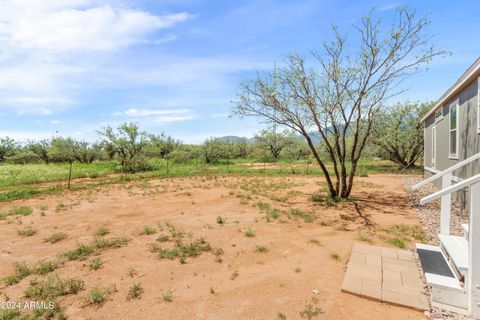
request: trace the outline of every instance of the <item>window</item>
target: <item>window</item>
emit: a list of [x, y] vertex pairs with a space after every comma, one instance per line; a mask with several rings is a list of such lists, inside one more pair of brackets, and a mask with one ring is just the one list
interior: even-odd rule
[[443, 107], [440, 107], [435, 113], [435, 122], [437, 122], [443, 119]]
[[458, 159], [458, 105], [459, 104], [455, 103], [451, 105], [450, 104], [449, 116], [450, 114], [449, 131], [449, 144], [450, 158]]

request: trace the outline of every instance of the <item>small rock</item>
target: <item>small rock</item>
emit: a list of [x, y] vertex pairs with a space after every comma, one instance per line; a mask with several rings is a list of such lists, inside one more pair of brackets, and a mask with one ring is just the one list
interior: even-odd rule
[[313, 292], [312, 293], [316, 295], [320, 294], [319, 293], [319, 290], [315, 289], [311, 291]]

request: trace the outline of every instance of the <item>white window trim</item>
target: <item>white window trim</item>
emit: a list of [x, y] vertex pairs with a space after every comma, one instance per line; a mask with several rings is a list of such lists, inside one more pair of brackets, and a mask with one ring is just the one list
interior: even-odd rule
[[478, 77], [477, 80], [477, 134], [480, 134], [480, 77]]
[[[442, 111], [442, 115], [438, 118], [436, 118], [436, 113], [438, 110], [435, 111], [434, 115], [435, 119], [435, 123], [438, 123], [439, 122], [444, 118], [443, 113], [443, 106], [441, 106], [440, 109]], [[480, 131], [480, 127], [479, 125], [479, 129]]]
[[431, 166], [434, 170], [436, 167], [437, 150], [436, 147], [436, 127], [434, 124], [431, 129], [431, 141], [432, 145], [431, 150]]
[[459, 147], [459, 124], [460, 112], [459, 103], [458, 101], [449, 105], [449, 118], [451, 117], [451, 113], [450, 111], [452, 106], [456, 106], [456, 130], [455, 128], [456, 134], [456, 153], [454, 154], [450, 153], [451, 141], [451, 135], [450, 133], [455, 130], [451, 130], [450, 126], [451, 122], [450, 118], [448, 123], [449, 129], [449, 147], [448, 145], [449, 151], [449, 158], [454, 160], [458, 160], [459, 159], [458, 155]]

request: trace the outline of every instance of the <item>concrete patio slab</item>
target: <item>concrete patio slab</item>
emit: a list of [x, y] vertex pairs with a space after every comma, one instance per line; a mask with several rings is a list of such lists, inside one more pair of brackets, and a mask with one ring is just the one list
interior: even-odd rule
[[404, 306], [420, 310], [430, 310], [428, 299], [424, 293], [424, 284], [421, 278], [413, 253], [409, 251], [361, 244], [354, 244], [342, 286], [342, 291], [358, 295], [367, 298], [397, 305]]

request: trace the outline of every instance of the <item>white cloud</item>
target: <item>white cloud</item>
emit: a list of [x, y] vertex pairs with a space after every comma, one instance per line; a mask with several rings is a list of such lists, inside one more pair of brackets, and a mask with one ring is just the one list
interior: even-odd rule
[[393, 10], [399, 7], [402, 4], [396, 3], [391, 3], [393, 4], [389, 4], [378, 8], [377, 11], [381, 11], [380, 12], [384, 11], [388, 11]]
[[[78, 102], [78, 98], [84, 91], [105, 83], [118, 83], [106, 69], [119, 67], [119, 65], [128, 64], [122, 50], [137, 44], [147, 44], [156, 45], [176, 40], [176, 35], [172, 32], [163, 35], [162, 31], [188, 19], [190, 15], [184, 12], [162, 15], [158, 15], [141, 9], [126, 6], [124, 0], [0, 0], [0, 41], [2, 48], [0, 55], [0, 109], [19, 114], [55, 114]], [[111, 66], [109, 61], [115, 61]]]
[[188, 113], [190, 111], [187, 109], [141, 109], [131, 108], [124, 111], [118, 111], [111, 114], [115, 116], [119, 116], [124, 115], [122, 116], [136, 117], [155, 116], [164, 115], [170, 115], [175, 114], [175, 115]]
[[188, 13], [179, 13], [162, 16], [154, 15], [148, 12], [134, 9], [116, 8], [109, 4], [84, 8], [77, 8], [81, 5], [87, 5], [93, 1], [56, 1], [52, 4], [47, 1], [37, 1], [33, 7], [26, 6], [26, 0], [20, 1], [10, 0], [0, 2], [0, 20], [3, 21], [0, 36], [9, 46], [30, 49], [34, 48], [58, 51], [81, 50], [91, 51], [104, 50], [112, 50], [140, 43], [152, 41], [160, 41], [153, 39], [149, 40], [148, 36], [153, 32], [170, 27], [189, 18]]
[[53, 124], [59, 124], [63, 123], [63, 121], [57, 120], [51, 120], [50, 123]]
[[119, 111], [111, 113], [114, 116], [120, 116], [137, 119], [140, 118], [147, 121], [149, 120], [155, 123], [166, 123], [173, 122], [186, 121], [196, 119], [199, 117], [191, 110], [187, 109], [143, 109], [131, 108], [124, 111]]

